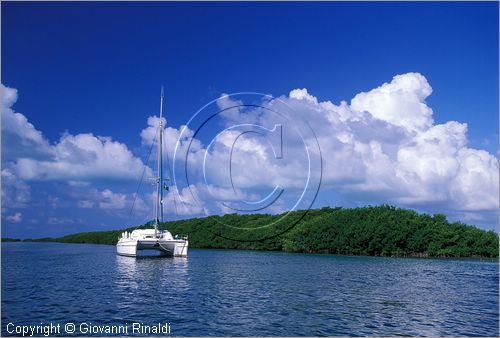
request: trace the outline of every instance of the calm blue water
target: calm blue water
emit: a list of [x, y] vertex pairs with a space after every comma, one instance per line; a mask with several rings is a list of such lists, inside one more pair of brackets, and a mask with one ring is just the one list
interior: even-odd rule
[[408, 335], [499, 336], [499, 267], [497, 262], [379, 258], [375, 257], [348, 257], [241, 251], [205, 250], [191, 250], [188, 259], [137, 259], [117, 256], [113, 246], [42, 243], [2, 243], [2, 336], [10, 336], [5, 327], [10, 321], [16, 325], [57, 324], [90, 322], [94, 325], [114, 325], [137, 322], [147, 324], [170, 323], [171, 335], [199, 336], [204, 335], [284, 336], [297, 335]]

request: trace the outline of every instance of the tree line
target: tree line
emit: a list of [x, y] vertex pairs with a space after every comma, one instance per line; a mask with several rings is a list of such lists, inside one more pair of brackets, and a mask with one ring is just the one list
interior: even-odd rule
[[[459, 222], [449, 222], [443, 214], [420, 214], [414, 211], [387, 205], [356, 208], [325, 208], [291, 212], [285, 215], [253, 214], [249, 215], [231, 214], [166, 222], [161, 224], [161, 228], [167, 229], [173, 234], [189, 235], [190, 248], [212, 248], [266, 250], [308, 253], [323, 253], [349, 255], [433, 257], [499, 257], [499, 236], [493, 231], [487, 231]], [[70, 243], [116, 244], [118, 238], [123, 231], [133, 231], [137, 226], [122, 230], [78, 233], [57, 238], [45, 238], [30, 241], [50, 241]], [[143, 225], [137, 228], [151, 227]]]

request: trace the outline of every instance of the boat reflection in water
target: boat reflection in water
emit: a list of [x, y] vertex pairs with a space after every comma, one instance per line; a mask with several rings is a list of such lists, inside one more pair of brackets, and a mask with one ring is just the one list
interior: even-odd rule
[[115, 280], [117, 288], [127, 294], [136, 291], [142, 292], [141, 289], [146, 291], [159, 289], [161, 294], [161, 289], [167, 287], [171, 289], [173, 288], [180, 292], [189, 288], [189, 276], [188, 274], [189, 260], [184, 258], [162, 259], [162, 255], [154, 256], [137, 256], [135, 260], [125, 256], [116, 255], [116, 269], [120, 277]]

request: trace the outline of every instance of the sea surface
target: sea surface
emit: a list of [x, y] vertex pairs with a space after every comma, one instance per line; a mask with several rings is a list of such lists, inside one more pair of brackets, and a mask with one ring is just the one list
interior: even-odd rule
[[[7, 324], [20, 325], [60, 324], [61, 336], [81, 335], [80, 324], [97, 327], [116, 326], [128, 327], [128, 336], [136, 336], [131, 332], [132, 322], [150, 326], [168, 323], [171, 336], [301, 336], [413, 335], [418, 336], [499, 336], [499, 264], [493, 261], [358, 257], [224, 250], [191, 249], [188, 258], [133, 258], [116, 256], [114, 246], [77, 244], [41, 243], [1, 243], [1, 298], [2, 336], [13, 336], [7, 332]], [[66, 334], [63, 328], [66, 323], [75, 323], [75, 334]]]

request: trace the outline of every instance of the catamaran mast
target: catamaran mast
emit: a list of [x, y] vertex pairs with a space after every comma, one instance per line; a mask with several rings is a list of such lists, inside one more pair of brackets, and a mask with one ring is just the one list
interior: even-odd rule
[[156, 216], [155, 225], [155, 238], [158, 237], [159, 224], [163, 221], [163, 189], [162, 160], [162, 150], [163, 128], [163, 120], [162, 122], [163, 114], [163, 105], [164, 91], [162, 85], [161, 89], [160, 104], [160, 114], [159, 133], [157, 163], [157, 171], [158, 175], [157, 180], [157, 202], [155, 206], [155, 212]]

